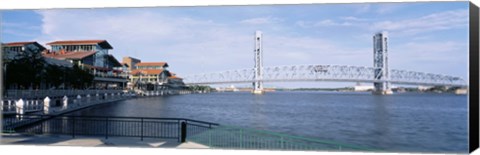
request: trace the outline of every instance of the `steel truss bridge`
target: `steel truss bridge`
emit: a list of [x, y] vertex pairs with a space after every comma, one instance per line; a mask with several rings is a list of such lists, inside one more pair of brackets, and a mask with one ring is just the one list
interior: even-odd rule
[[[374, 72], [377, 68], [373, 67], [338, 65], [326, 65], [313, 64], [309, 65], [293, 65], [281, 66], [263, 67], [263, 78], [258, 80], [265, 82], [314, 81], [352, 82], [387, 82], [395, 84], [415, 85], [438, 86], [446, 86], [463, 87], [467, 86], [467, 82], [460, 77], [438, 74], [394, 69], [390, 70], [390, 76], [388, 80], [384, 80], [376, 79]], [[184, 79], [185, 84], [190, 85], [226, 84], [237, 83], [252, 83], [256, 81], [254, 77], [254, 71], [253, 67], [248, 69], [242, 69], [232, 70], [210, 73], [205, 73], [185, 76]]]

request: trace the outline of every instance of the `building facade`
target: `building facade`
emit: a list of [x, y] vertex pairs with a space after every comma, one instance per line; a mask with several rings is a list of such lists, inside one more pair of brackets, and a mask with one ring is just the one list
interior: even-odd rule
[[135, 66], [132, 66], [133, 69], [130, 74], [130, 78], [131, 88], [135, 89], [144, 90], [156, 90], [165, 89], [166, 87], [167, 79], [170, 75], [171, 76], [169, 71], [168, 70], [168, 64], [165, 62], [139, 62], [141, 63], [136, 63]]
[[94, 76], [94, 83], [92, 87], [96, 89], [121, 89], [125, 88], [127, 82], [127, 78], [128, 74], [125, 73], [121, 70], [113, 69], [116, 67], [122, 67], [122, 65], [113, 55], [109, 54], [109, 50], [114, 48], [105, 40], [69, 40], [67, 41], [55, 41], [46, 44], [51, 46], [51, 50], [44, 53], [44, 56], [50, 58], [68, 61], [75, 65], [79, 66], [80, 68], [89, 70]]
[[127, 65], [127, 69], [130, 71], [133, 70], [137, 63], [140, 63], [141, 61], [142, 60], [131, 57], [123, 57], [122, 63], [125, 65]]
[[46, 48], [38, 43], [39, 42], [31, 41], [29, 42], [14, 42], [2, 44], [3, 60], [7, 62], [13, 60], [22, 55], [29, 54], [37, 54], [42, 52], [46, 50]]
[[129, 78], [129, 83], [128, 87], [134, 90], [153, 91], [159, 90], [174, 89], [181, 89], [185, 87], [184, 82], [183, 84], [183, 79], [177, 76], [173, 73], [168, 70], [168, 63], [164, 62], [140, 62], [135, 64], [132, 68]]

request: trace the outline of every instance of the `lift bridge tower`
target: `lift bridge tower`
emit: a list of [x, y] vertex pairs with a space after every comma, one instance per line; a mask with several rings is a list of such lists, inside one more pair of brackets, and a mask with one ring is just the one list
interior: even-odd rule
[[254, 43], [255, 41], [254, 50], [254, 59], [255, 63], [254, 70], [254, 75], [253, 92], [251, 93], [256, 94], [262, 94], [264, 93], [263, 86], [263, 81], [262, 83], [263, 77], [263, 49], [262, 42], [263, 40], [261, 31], [257, 31], [255, 32]]
[[374, 55], [373, 61], [374, 59], [374, 64], [373, 64], [375, 68], [374, 72], [374, 76], [375, 80], [379, 80], [381, 82], [374, 82], [374, 94], [384, 95], [391, 94], [393, 93], [390, 87], [390, 83], [388, 82], [383, 81], [385, 80], [389, 80], [388, 58], [388, 33], [384, 31], [382, 32], [376, 33], [373, 37], [373, 47], [374, 51], [373, 55]]

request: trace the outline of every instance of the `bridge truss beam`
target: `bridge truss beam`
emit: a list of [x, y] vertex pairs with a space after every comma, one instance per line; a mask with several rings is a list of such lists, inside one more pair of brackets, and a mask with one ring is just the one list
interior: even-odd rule
[[[390, 70], [389, 80], [375, 79], [375, 70], [378, 68], [372, 67], [337, 65], [293, 65], [291, 66], [282, 66], [264, 67], [262, 82], [276, 82], [299, 81], [325, 81], [348, 82], [369, 82], [373, 83], [386, 82], [397, 84], [414, 85], [439, 86], [458, 86], [460, 87], [467, 86], [467, 82], [461, 78], [447, 75], [429, 73], [394, 69]], [[238, 69], [219, 72], [188, 75], [184, 77], [184, 82], [188, 85], [228, 84], [231, 83], [252, 83], [256, 81], [254, 77], [254, 69]]]

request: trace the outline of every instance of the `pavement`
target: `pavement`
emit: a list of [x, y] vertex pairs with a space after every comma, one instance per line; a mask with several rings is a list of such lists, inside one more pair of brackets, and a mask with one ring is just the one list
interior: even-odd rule
[[0, 139], [0, 144], [5, 145], [35, 145], [58, 146], [73, 146], [108, 147], [110, 146], [115, 147], [135, 147], [158, 148], [173, 148], [196, 149], [205, 149], [210, 147], [204, 145], [193, 142], [189, 142], [181, 143], [176, 139], [168, 139], [148, 138], [144, 138], [143, 141], [138, 137], [134, 138], [126, 137], [109, 137], [107, 140], [103, 137], [90, 137], [78, 136], [74, 138], [70, 136], [56, 135], [29, 135], [7, 134], [2, 134], [2, 137]]

